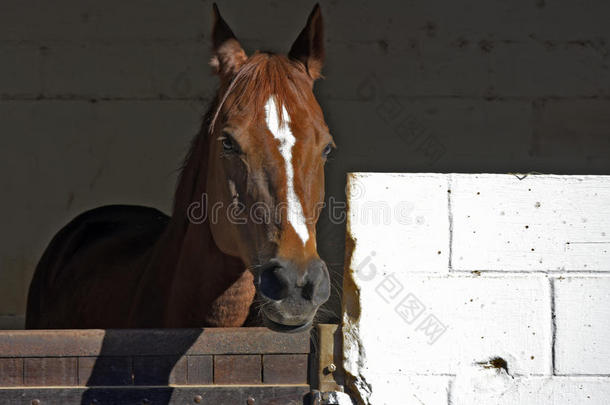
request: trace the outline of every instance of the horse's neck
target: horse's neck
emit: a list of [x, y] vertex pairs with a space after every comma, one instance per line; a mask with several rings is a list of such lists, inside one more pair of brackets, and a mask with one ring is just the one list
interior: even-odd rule
[[214, 242], [208, 224], [188, 224], [178, 247], [176, 243], [171, 250], [175, 253], [173, 260], [175, 264], [164, 269], [172, 274], [168, 278], [169, 289], [165, 311], [164, 324], [170, 327], [223, 326], [241, 326], [245, 321], [254, 297], [255, 290], [251, 273], [245, 270], [243, 263], [239, 259], [226, 255], [220, 251]]
[[[240, 260], [222, 253], [215, 243], [208, 222], [194, 223], [187, 218], [188, 207], [192, 202], [201, 201], [206, 190], [207, 160], [207, 143], [204, 136], [199, 135], [195, 140], [178, 184], [175, 199], [173, 215], [163, 235], [151, 253], [148, 273], [146, 282], [163, 294], [156, 302], [160, 307], [151, 310], [163, 312], [163, 327], [240, 326], [245, 322], [255, 291], [252, 276]], [[146, 297], [140, 297], [140, 302]]]

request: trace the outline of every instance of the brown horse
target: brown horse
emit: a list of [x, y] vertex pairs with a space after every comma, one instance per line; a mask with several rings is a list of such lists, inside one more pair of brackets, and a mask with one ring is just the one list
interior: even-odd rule
[[315, 221], [324, 198], [324, 164], [334, 144], [312, 90], [314, 81], [319, 78], [324, 55], [322, 18], [319, 6], [315, 7], [287, 56], [260, 52], [248, 57], [214, 4], [213, 63], [220, 80], [219, 90], [192, 145], [179, 179], [171, 218], [152, 208], [132, 206], [106, 206], [83, 213], [62, 229], [49, 244], [37, 267], [29, 291], [26, 328], [137, 328], [162, 327], [241, 326], [248, 320], [259, 319], [269, 326], [284, 331], [301, 330], [310, 326], [317, 310], [329, 297], [330, 285], [327, 267], [317, 254]]

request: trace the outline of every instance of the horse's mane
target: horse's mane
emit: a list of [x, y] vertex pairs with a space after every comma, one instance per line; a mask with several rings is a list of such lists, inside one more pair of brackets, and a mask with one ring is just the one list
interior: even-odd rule
[[270, 96], [274, 96], [281, 122], [283, 107], [292, 116], [300, 106], [306, 105], [312, 102], [311, 81], [304, 66], [300, 62], [294, 61], [283, 55], [261, 52], [253, 55], [243, 64], [224, 90], [219, 91], [210, 105], [202, 123], [202, 127], [193, 140], [182, 167], [174, 199], [173, 215], [185, 218], [187, 208], [192, 202], [193, 197], [201, 202], [201, 196], [196, 194], [205, 192], [208, 160], [209, 137], [213, 132], [220, 115], [243, 109], [247, 105], [251, 106], [255, 112], [262, 111]]

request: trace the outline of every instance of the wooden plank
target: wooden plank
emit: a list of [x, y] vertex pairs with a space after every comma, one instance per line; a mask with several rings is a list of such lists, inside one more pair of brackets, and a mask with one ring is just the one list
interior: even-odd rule
[[343, 335], [339, 325], [329, 324], [317, 324], [317, 340], [318, 338], [316, 361], [312, 368], [316, 368], [316, 388], [322, 392], [335, 391], [340, 391], [340, 385], [344, 385], [344, 378], [342, 366], [342, 345]]
[[452, 174], [451, 199], [453, 230], [452, 269], [466, 271], [484, 270], [503, 271], [610, 271], [610, 176], [577, 176], [531, 175], [521, 179], [514, 175], [483, 174], [479, 175]]
[[268, 384], [306, 384], [308, 371], [308, 356], [301, 354], [271, 354], [267, 355], [263, 355], [263, 383]]
[[309, 331], [291, 334], [274, 332], [266, 328], [256, 327], [254, 328], [209, 328], [203, 329], [91, 330], [52, 330], [0, 331], [0, 357], [50, 357], [73, 356], [87, 357], [106, 356], [137, 356], [227, 354], [288, 353], [309, 353]]
[[26, 358], [24, 362], [24, 385], [29, 386], [74, 386], [78, 384], [77, 367], [77, 358]]
[[127, 385], [132, 384], [132, 365], [131, 358], [127, 357], [82, 357], [78, 359], [78, 365], [79, 385], [88, 386], [104, 386]]
[[138, 356], [133, 358], [133, 366], [134, 384], [139, 385], [156, 385], [179, 384], [185, 385], [187, 382], [187, 361], [186, 357], [167, 356]]
[[213, 383], [213, 356], [209, 355], [187, 356], [187, 377], [189, 385], [204, 385]]
[[214, 384], [260, 384], [262, 379], [261, 376], [261, 355], [216, 355], [214, 358]]
[[0, 405], [31, 405], [36, 398], [41, 405], [76, 405], [85, 404], [108, 405], [112, 404], [129, 405], [155, 404], [170, 405], [197, 404], [207, 405], [230, 404], [247, 404], [249, 398], [257, 405], [302, 405], [310, 390], [309, 385], [285, 385], [283, 386], [250, 386], [244, 387], [236, 386], [232, 387], [222, 386], [176, 387], [114, 387], [92, 388], [77, 387], [73, 388], [38, 388], [24, 389], [18, 388], [0, 389]]
[[13, 386], [18, 386], [23, 385], [23, 359], [7, 358], [0, 358], [0, 386], [8, 387]]

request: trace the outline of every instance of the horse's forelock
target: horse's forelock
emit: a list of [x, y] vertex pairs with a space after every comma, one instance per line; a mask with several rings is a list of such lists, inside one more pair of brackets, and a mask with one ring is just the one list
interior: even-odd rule
[[284, 106], [291, 116], [295, 109], [309, 98], [308, 93], [311, 93], [311, 86], [304, 68], [297, 62], [292, 61], [285, 56], [266, 53], [258, 53], [250, 57], [235, 75], [227, 87], [223, 94], [219, 95], [219, 99], [209, 124], [209, 133], [213, 132], [220, 114], [223, 109], [227, 112], [241, 108], [247, 105], [252, 105], [255, 111], [262, 111], [269, 97], [274, 96], [276, 101], [281, 120], [283, 120], [282, 110]]

